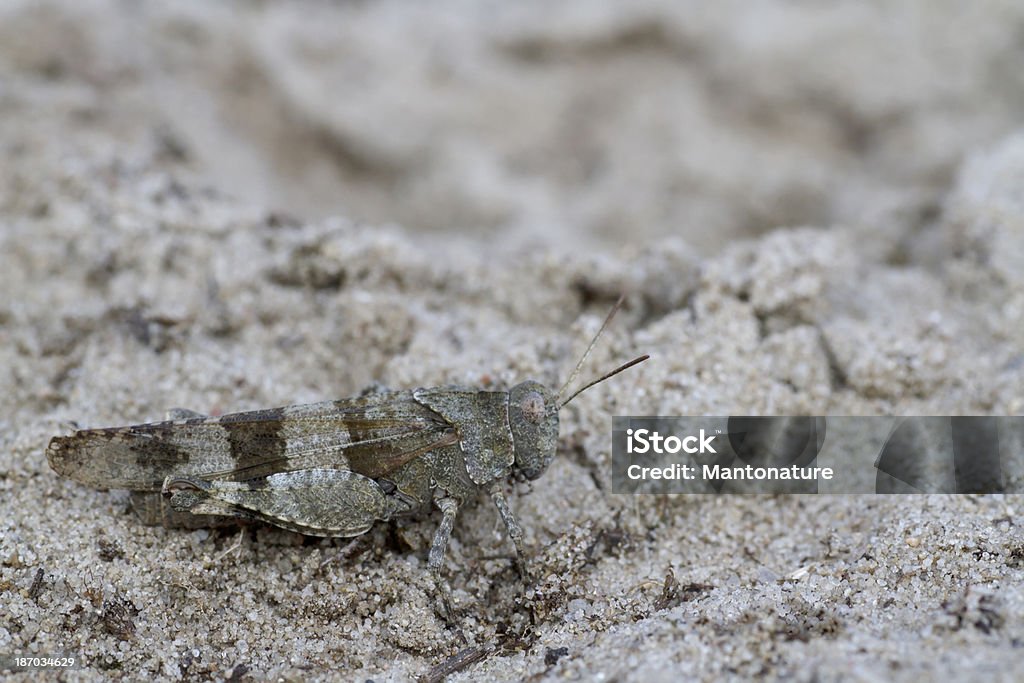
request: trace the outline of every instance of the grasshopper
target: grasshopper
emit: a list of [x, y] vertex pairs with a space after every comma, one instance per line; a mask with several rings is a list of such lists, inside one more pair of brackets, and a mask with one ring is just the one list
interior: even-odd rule
[[210, 417], [180, 408], [169, 412], [167, 421], [122, 427], [81, 430], [51, 439], [46, 452], [50, 466], [59, 474], [95, 488], [131, 490], [133, 507], [145, 523], [196, 527], [227, 521], [256, 520], [311, 536], [352, 537], [365, 533], [373, 524], [436, 505], [443, 515], [428, 554], [428, 566], [441, 592], [446, 614], [451, 614], [449, 589], [439, 574], [459, 508], [486, 489], [495, 504], [514, 545], [519, 571], [527, 578], [521, 528], [506, 499], [503, 484], [511, 477], [533, 481], [542, 475], [556, 455], [560, 410], [583, 391], [649, 358], [645, 354], [587, 384], [563, 400], [562, 395], [578, 375], [600, 336], [623, 303], [620, 297], [561, 389], [555, 393], [537, 381], [525, 381], [504, 392], [450, 386], [399, 391], [383, 391], [353, 398]]

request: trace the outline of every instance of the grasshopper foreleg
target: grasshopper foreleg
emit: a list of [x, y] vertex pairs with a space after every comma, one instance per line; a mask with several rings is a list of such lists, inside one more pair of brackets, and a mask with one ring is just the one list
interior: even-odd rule
[[509, 505], [500, 483], [495, 483], [490, 490], [491, 497], [505, 525], [509, 536], [513, 542], [516, 554], [516, 564], [522, 578], [528, 582], [532, 579], [526, 561], [523, 546], [523, 531]]

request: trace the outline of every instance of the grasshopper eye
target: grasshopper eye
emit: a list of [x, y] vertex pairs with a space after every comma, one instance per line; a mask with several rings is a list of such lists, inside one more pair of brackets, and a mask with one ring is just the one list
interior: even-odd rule
[[538, 391], [529, 391], [520, 399], [519, 406], [522, 414], [525, 419], [534, 424], [538, 424], [544, 419], [546, 412], [546, 407], [544, 399]]
[[528, 479], [536, 479], [545, 471], [554, 457], [557, 446], [558, 430], [558, 414], [556, 410], [549, 410], [548, 406], [555, 406], [554, 398], [550, 391], [537, 382], [528, 381], [513, 387], [510, 392], [509, 407], [509, 425], [513, 439], [515, 465], [519, 472]]

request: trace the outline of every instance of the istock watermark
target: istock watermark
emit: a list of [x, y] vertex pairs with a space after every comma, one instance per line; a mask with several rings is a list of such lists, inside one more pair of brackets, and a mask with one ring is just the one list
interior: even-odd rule
[[865, 417], [827, 416], [778, 417], [731, 416], [727, 417], [686, 417], [632, 416], [613, 419], [613, 491], [622, 493], [1024, 493], [1024, 417], [1009, 416]]
[[650, 452], [662, 454], [683, 452], [691, 454], [700, 453], [716, 453], [712, 443], [716, 435], [706, 435], [704, 429], [700, 430], [699, 435], [692, 435], [681, 438], [673, 435], [664, 438], [659, 432], [646, 429], [635, 429], [627, 428], [627, 452], [631, 454], [644, 454]]

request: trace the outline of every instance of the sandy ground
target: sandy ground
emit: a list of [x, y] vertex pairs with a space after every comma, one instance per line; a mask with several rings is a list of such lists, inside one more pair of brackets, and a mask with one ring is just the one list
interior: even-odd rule
[[[1024, 135], [1023, 6], [1019, 3], [625, 3], [616, 10], [584, 2], [486, 5], [450, 1], [422, 7], [398, 2], [350, 3], [3, 3], [0, 17], [0, 655], [70, 653], [87, 663], [65, 679], [410, 680], [458, 654], [476, 660], [449, 680], [719, 680], [729, 677], [806, 680], [1020, 680], [1024, 643], [1024, 520], [1014, 496], [617, 496], [610, 492], [610, 424], [614, 414], [1021, 414], [1024, 410]], [[514, 496], [537, 582], [523, 586], [496, 511], [484, 501], [459, 516], [446, 567], [460, 616], [448, 627], [437, 615], [425, 554], [438, 517], [380, 525], [357, 541], [313, 539], [267, 527], [183, 531], [141, 526], [127, 508], [127, 493], [95, 491], [55, 476], [42, 453], [49, 438], [70, 429], [154, 421], [175, 405], [213, 414], [355, 395], [375, 382], [394, 388], [458, 384], [500, 389], [526, 378], [560, 384], [620, 291], [628, 303], [587, 364], [591, 375], [646, 352], [651, 361], [578, 398], [563, 414], [560, 453], [545, 476]]]

